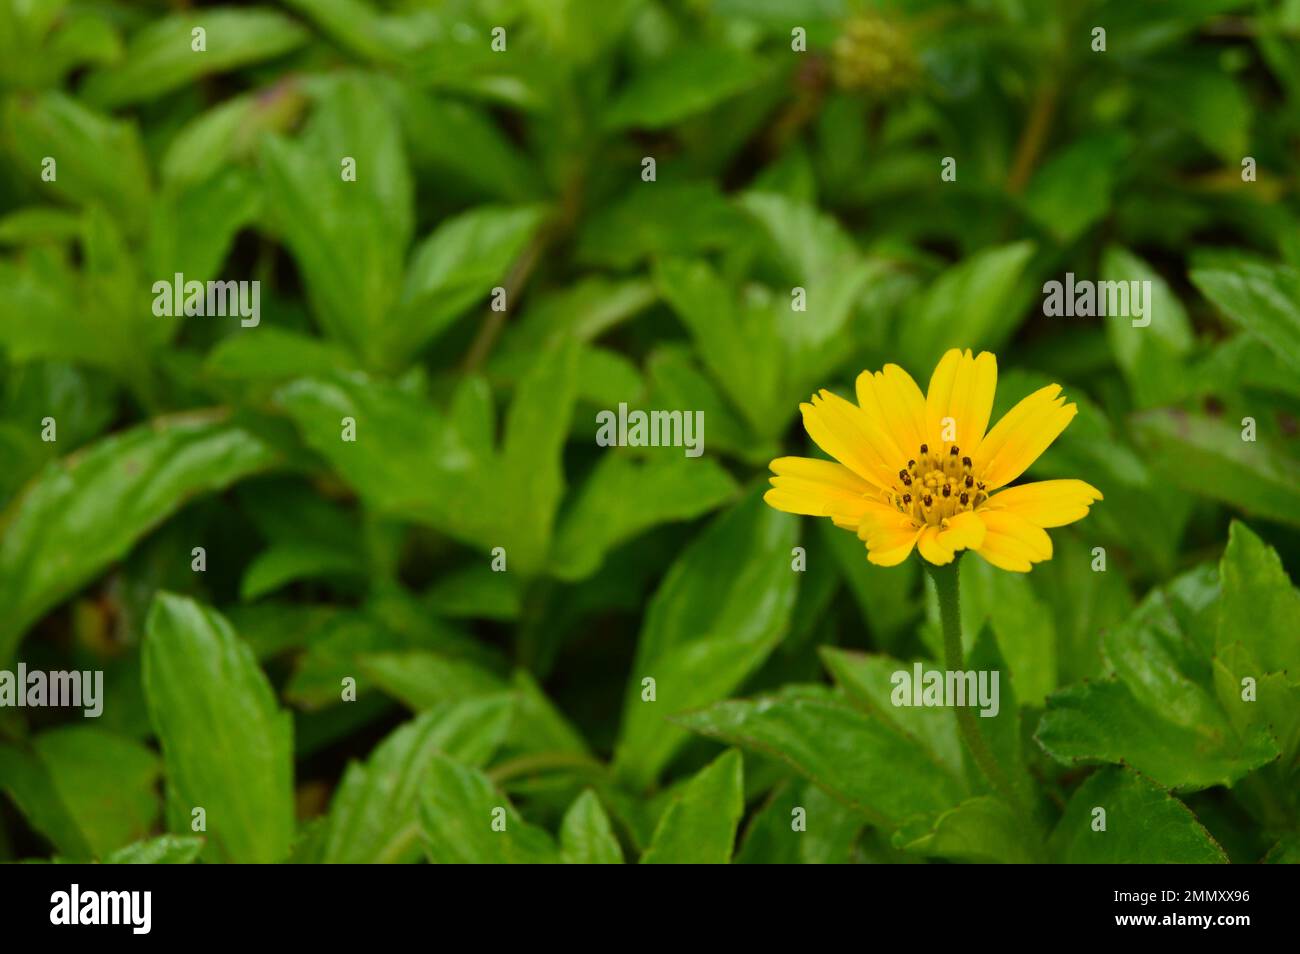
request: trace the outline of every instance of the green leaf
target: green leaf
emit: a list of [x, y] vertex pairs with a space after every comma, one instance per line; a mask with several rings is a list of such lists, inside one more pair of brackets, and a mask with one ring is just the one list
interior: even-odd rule
[[[317, 319], [329, 335], [374, 366], [383, 362], [383, 335], [402, 288], [406, 250], [412, 231], [413, 187], [397, 123], [384, 104], [374, 83], [358, 75], [344, 75], [324, 88], [306, 131], [298, 143], [269, 135], [262, 143], [261, 162], [270, 217], [296, 261]], [[343, 158], [355, 160], [355, 182], [343, 179]]]
[[1249, 149], [1252, 110], [1250, 101], [1234, 77], [1224, 71], [1217, 61], [1208, 60], [1200, 64], [1163, 65], [1142, 76], [1141, 81], [1149, 90], [1153, 106], [1189, 132], [1222, 161], [1235, 166]]
[[513, 674], [512, 685], [516, 700], [515, 721], [511, 728], [508, 744], [514, 753], [563, 753], [580, 756], [589, 756], [588, 746], [583, 737], [549, 698], [527, 670], [519, 669]]
[[211, 179], [232, 163], [247, 161], [256, 155], [259, 141], [263, 133], [285, 129], [300, 116], [306, 101], [305, 96], [297, 86], [282, 83], [280, 86], [232, 97], [199, 114], [182, 126], [172, 139], [160, 163], [163, 182], [174, 189], [196, 186]]
[[742, 754], [734, 749], [724, 753], [694, 776], [680, 791], [663, 811], [651, 841], [639, 861], [644, 864], [728, 864], [734, 848], [737, 827], [744, 810]]
[[[176, 14], [154, 21], [132, 37], [120, 64], [94, 72], [87, 79], [83, 92], [90, 100], [104, 106], [115, 107], [149, 100], [191, 83], [201, 77], [238, 68], [279, 56], [305, 43], [308, 33], [291, 19], [271, 10], [214, 8], [192, 13]], [[195, 51], [193, 30], [205, 30], [205, 50]]]
[[885, 656], [870, 655], [823, 646], [820, 650], [820, 656], [828, 672], [850, 700], [876, 717], [889, 724], [921, 746], [934, 761], [958, 780], [963, 776], [963, 751], [954, 710], [945, 707], [897, 706], [892, 700], [894, 674], [900, 671], [911, 674], [913, 665]]
[[595, 792], [588, 788], [574, 801], [565, 814], [560, 827], [560, 840], [562, 860], [570, 864], [621, 864], [624, 860], [621, 848], [614, 834], [609, 820]]
[[586, 65], [598, 54], [622, 38], [630, 20], [643, 9], [638, 0], [524, 0], [523, 6], [545, 34], [548, 44], [562, 55], [565, 64]]
[[323, 838], [321, 861], [325, 863], [389, 863], [414, 861], [420, 856], [419, 798], [434, 757], [441, 753], [467, 766], [478, 767], [487, 762], [503, 740], [513, 710], [509, 697], [500, 696], [436, 705], [397, 729], [377, 745], [365, 763], [348, 765], [332, 801]]
[[414, 248], [402, 290], [393, 315], [383, 326], [379, 347], [389, 366], [400, 366], [473, 305], [485, 301], [494, 287], [506, 287], [510, 269], [541, 225], [544, 210], [539, 206], [503, 207], [480, 207], [441, 223], [434, 232]]
[[1102, 281], [1150, 282], [1150, 295], [1146, 303], [1146, 325], [1134, 325], [1134, 320], [1125, 316], [1113, 316], [1104, 320], [1106, 334], [1117, 363], [1127, 379], [1141, 408], [1166, 403], [1179, 394], [1186, 371], [1183, 359], [1192, 347], [1193, 334], [1186, 310], [1160, 274], [1148, 264], [1123, 247], [1111, 246], [1104, 251], [1102, 262]]
[[1053, 531], [1054, 558], [1036, 566], [1030, 576], [1038, 590], [1040, 599], [1048, 605], [1055, 618], [1056, 648], [1059, 683], [1065, 684], [1099, 676], [1101, 672], [1100, 638], [1103, 632], [1126, 618], [1135, 606], [1126, 578], [1115, 572], [1095, 572], [1092, 568], [1095, 559], [1090, 543], [1079, 538], [1087, 531]]
[[1185, 384], [1187, 393], [1196, 396], [1224, 394], [1225, 390], [1256, 390], [1294, 397], [1300, 396], [1300, 376], [1262, 341], [1250, 335], [1238, 335], [1215, 344], [1193, 364]]
[[1029, 575], [1006, 573], [981, 560], [966, 559], [960, 563], [962, 631], [974, 637], [987, 622], [996, 636], [998, 646], [1007, 663], [1009, 675], [1016, 680], [1017, 693], [1026, 705], [1040, 706], [1043, 700], [1057, 685], [1056, 635], [1053, 617], [1049, 606], [1036, 595]]
[[883, 646], [892, 648], [894, 642], [908, 633], [917, 614], [916, 603], [913, 595], [921, 568], [911, 560], [897, 567], [879, 567], [867, 561], [865, 544], [852, 532], [847, 532], [828, 521], [818, 521], [818, 531], [828, 546], [840, 574], [847, 585], [869, 630]]
[[512, 620], [518, 617], [521, 607], [520, 583], [508, 574], [493, 571], [489, 566], [476, 565], [443, 575], [426, 594], [425, 602], [431, 611], [441, 616], [449, 618], [467, 617]]
[[[1249, 731], [1250, 726], [1266, 726], [1282, 750], [1281, 766], [1292, 765], [1300, 746], [1300, 641], [1294, 621], [1300, 617], [1300, 593], [1292, 584], [1277, 554], [1244, 524], [1234, 521], [1230, 528], [1228, 545], [1220, 565], [1222, 593], [1215, 636], [1215, 684], [1218, 700], [1240, 731]], [[1244, 679], [1255, 679], [1254, 697], [1246, 700]]]
[[956, 805], [965, 794], [965, 786], [910, 737], [876, 715], [853, 708], [834, 694], [822, 688], [790, 686], [778, 693], [752, 701], [729, 701], [676, 717], [675, 721], [691, 730], [723, 742], [778, 759], [878, 825], [893, 828], [910, 815], [927, 812], [936, 813]]
[[[1180, 780], [1185, 787], [1233, 781], [1232, 767], [1239, 766], [1238, 775], [1254, 765], [1239, 765], [1239, 751], [1231, 738], [1217, 741], [1210, 753], [1204, 751], [1213, 738], [1202, 741], [1196, 717], [1212, 719], [1203, 691], [1188, 682], [1180, 673], [1163, 671], [1164, 659], [1150, 671], [1151, 678], [1167, 677], [1173, 685], [1187, 688], [1195, 711], [1175, 723], [1159, 719], [1125, 682], [1106, 680], [1068, 687], [1050, 698], [1037, 738], [1051, 754], [1066, 762], [1092, 758], [1115, 762], [1127, 761], [1158, 778]], [[1185, 765], [1183, 757], [1200, 750], [1203, 772], [1207, 754], [1217, 753], [1225, 765], [1203, 780], [1196, 767]], [[1167, 693], [1153, 694], [1152, 703]]]
[[[736, 300], [733, 287], [704, 262], [668, 259], [657, 264], [656, 279], [660, 293], [690, 332], [700, 358], [756, 434], [774, 438], [794, 412], [784, 381], [789, 355], [782, 352], [776, 329], [776, 311], [770, 300]], [[737, 341], [745, 341], [745, 349], [736, 348]], [[781, 306], [789, 311], [788, 301]]]
[[1171, 409], [1146, 411], [1131, 418], [1136, 439], [1147, 449], [1150, 466], [1165, 480], [1175, 486], [1241, 508], [1245, 513], [1300, 526], [1300, 459], [1289, 452], [1281, 437], [1261, 427], [1255, 441], [1242, 440], [1244, 424], [1204, 414]]
[[[342, 680], [349, 677], [357, 679], [359, 691], [384, 684], [376, 677], [362, 678], [364, 657], [421, 649], [427, 652], [478, 658], [485, 654], [480, 647], [449, 625], [434, 618], [422, 618], [416, 628], [400, 625], [388, 619], [373, 605], [365, 612], [342, 612], [329, 619], [312, 638], [306, 651], [298, 657], [294, 672], [284, 690], [285, 696], [303, 709], [314, 710], [338, 705], [341, 701]], [[412, 608], [418, 613], [423, 611], [417, 604]]]
[[[668, 716], [722, 699], [761, 665], [786, 632], [797, 589], [797, 578], [790, 568], [790, 551], [797, 538], [797, 522], [765, 506], [756, 491], [711, 523], [672, 566], [648, 607], [625, 699], [622, 729], [615, 759], [617, 769], [640, 786], [654, 779], [687, 737], [682, 730], [665, 722]], [[642, 702], [643, 682], [647, 678], [655, 679], [655, 702]], [[718, 567], [729, 567], [720, 577]]]
[[712, 184], [706, 182], [680, 183], [663, 182], [631, 189], [615, 204], [596, 211], [584, 225], [576, 254], [579, 261], [587, 265], [624, 269], [657, 255], [688, 255], [727, 248], [748, 225], [743, 216]]
[[[845, 279], [844, 272], [863, 264], [857, 245], [836, 218], [821, 210], [813, 203], [799, 201], [778, 193], [751, 191], [740, 197], [739, 204], [759, 225], [777, 261], [790, 277], [809, 282], [834, 299], [840, 295], [830, 295], [832, 282]], [[843, 308], [839, 302], [833, 307], [810, 312], [805, 321], [816, 326], [828, 311], [833, 313]], [[818, 295], [809, 296], [815, 301]]]
[[806, 290], [806, 310], [794, 313], [783, 300], [778, 306], [777, 332], [786, 346], [786, 360], [798, 362], [797, 373], [790, 375], [800, 382], [815, 379], [835, 368], [843, 357], [842, 335], [854, 308], [871, 281], [881, 277], [886, 267], [879, 261], [865, 258], [837, 220], [811, 205], [776, 193], [748, 192], [741, 200], [741, 205], [757, 222], [768, 242], [768, 251], [788, 282]]
[[[1227, 856], [1184, 804], [1139, 774], [1127, 768], [1106, 768], [1095, 773], [1073, 794], [1050, 840], [1050, 846], [1059, 861], [1066, 863], [1227, 863]], [[1101, 824], [1097, 809], [1105, 811], [1105, 830], [1095, 830]]]
[[532, 354], [569, 336], [583, 343], [589, 343], [629, 320], [655, 302], [655, 290], [650, 282], [640, 277], [614, 281], [602, 275], [591, 275], [572, 285], [550, 293], [530, 297], [523, 313], [503, 338], [500, 350], [504, 353], [495, 357], [490, 367], [502, 358], [514, 359], [517, 354]]
[[66, 459], [50, 464], [0, 518], [4, 533], [0, 546], [0, 602], [7, 610], [0, 627], [0, 660], [9, 659], [25, 630], [51, 608], [123, 556], [143, 536], [196, 494], [219, 490], [248, 475], [269, 469], [278, 459], [272, 449], [249, 430], [211, 415], [192, 415], [159, 420], [109, 437]]
[[1104, 133], [1077, 141], [1055, 155], [1038, 171], [1029, 185], [1024, 198], [1026, 208], [1031, 218], [1050, 233], [1060, 244], [1068, 244], [1109, 213], [1112, 195], [1120, 170], [1131, 148], [1129, 136]]
[[359, 666], [368, 678], [388, 694], [396, 698], [415, 711], [422, 711], [445, 702], [466, 700], [504, 691], [508, 686], [504, 680], [475, 663], [426, 651], [415, 650], [407, 652], [370, 654], [358, 657]]
[[150, 718], [162, 747], [169, 788], [169, 816], [187, 825], [195, 808], [204, 808], [209, 850], [213, 860], [244, 863], [277, 862], [287, 856], [294, 838], [293, 765], [293, 728], [289, 714], [278, 707], [273, 690], [250, 650], [220, 614], [182, 597], [160, 592], [151, 608], [143, 650], [144, 683]]
[[[993, 629], [985, 624], [977, 632], [976, 640], [965, 661], [968, 670], [999, 674], [999, 686], [994, 698], [999, 707], [995, 715], [991, 709], [981, 709], [975, 721], [979, 734], [984, 737], [995, 759], [1004, 773], [1019, 802], [1018, 811], [1033, 811], [1035, 806], [1035, 782], [1027, 768], [1023, 742], [1024, 737], [1019, 686], [1021, 682], [1015, 671], [1009, 667]], [[1026, 824], [1022, 826], [1021, 850], [1034, 850], [1033, 840], [1040, 834], [1033, 826], [1033, 819], [1025, 819]], [[972, 762], [968, 762], [968, 776], [979, 786], [994, 788]]]
[[59, 855], [80, 860], [91, 859], [92, 851], [79, 823], [62, 800], [49, 770], [36, 755], [11, 745], [0, 745], [0, 785], [33, 828], [47, 839]]
[[246, 601], [256, 600], [273, 592], [290, 583], [300, 580], [335, 577], [364, 577], [365, 564], [358, 553], [313, 542], [286, 542], [266, 549], [248, 564], [240, 585], [240, 598]]
[[765, 463], [781, 453], [776, 441], [760, 441], [726, 400], [713, 383], [697, 366], [689, 348], [678, 346], [665, 346], [652, 353], [647, 363], [649, 392], [646, 403], [651, 407], [688, 408], [702, 412], [707, 423], [709, 449], [735, 456], [749, 463]]
[[1032, 242], [1023, 241], [981, 251], [944, 271], [914, 302], [900, 328], [899, 343], [904, 359], [901, 363], [919, 372], [933, 367], [949, 348], [996, 348], [1016, 324], [1017, 308], [1026, 293], [1022, 276], [1035, 248]]
[[117, 388], [107, 375], [62, 361], [41, 361], [28, 363], [10, 373], [0, 391], [4, 408], [0, 415], [0, 453], [5, 463], [0, 473], [0, 507], [8, 503], [24, 484], [59, 453], [59, 443], [41, 441], [41, 434], [30, 427], [30, 422], [47, 415], [58, 421], [59, 435], [66, 448], [78, 448], [92, 441], [106, 429], [116, 414]]
[[1210, 263], [1193, 268], [1189, 276], [1200, 291], [1237, 327], [1265, 343], [1277, 356], [1294, 370], [1300, 369], [1300, 271], [1285, 265], [1274, 265], [1241, 255], [1229, 256], [1215, 256]]
[[[0, 49], [6, 62], [0, 74], [11, 78], [9, 85], [25, 88], [38, 88], [67, 82], [67, 74], [77, 66], [106, 64], [120, 60], [123, 52], [117, 24], [93, 8], [70, 7], [62, 0], [12, 7], [14, 17], [27, 20], [6, 24], [0, 35]], [[0, 12], [0, 17], [8, 18], [10, 14]]]
[[1221, 563], [1222, 597], [1216, 641], [1218, 649], [1237, 641], [1249, 651], [1266, 672], [1284, 672], [1300, 678], [1300, 639], [1295, 624], [1300, 617], [1300, 593], [1293, 585], [1276, 551], [1267, 545], [1245, 524], [1235, 520], [1230, 527], [1228, 544]]
[[81, 228], [80, 218], [70, 211], [48, 207], [34, 206], [9, 212], [0, 217], [0, 244], [23, 245], [44, 242], [68, 242], [77, 239]]
[[445, 28], [442, 20], [438, 18], [383, 15], [363, 0], [287, 0], [286, 5], [298, 11], [316, 24], [321, 31], [344, 49], [364, 59], [396, 65], [421, 52], [428, 42], [443, 33]]
[[[1180, 544], [1191, 507], [1191, 499], [1153, 473], [1146, 458], [1131, 447], [1102, 410], [1078, 388], [1066, 385], [1064, 389], [1069, 401], [1077, 405], [1079, 413], [1053, 445], [1030, 466], [1029, 474], [1033, 479], [1074, 478], [1086, 480], [1105, 494], [1104, 505], [1094, 506], [1080, 532], [1103, 535], [1117, 547], [1138, 553], [1162, 573], [1173, 573], [1175, 555]], [[1047, 376], [1014, 370], [1000, 374], [992, 421], [996, 421], [1023, 397], [1055, 381]], [[1132, 526], [1143, 526], [1143, 535], [1132, 534]]]
[[156, 789], [161, 770], [157, 756], [138, 742], [90, 726], [73, 726], [54, 729], [37, 735], [33, 744], [36, 755], [41, 760], [60, 799], [85, 836], [87, 844], [96, 856], [104, 856], [119, 846], [146, 836], [158, 817], [160, 805]]
[[[400, 81], [384, 86], [403, 125], [413, 166], [460, 194], [480, 194], [493, 199], [512, 202], [533, 201], [544, 193], [538, 169], [529, 162], [529, 157], [506, 134], [487, 110], [452, 98], [441, 98]], [[354, 30], [355, 19], [348, 27]]]
[[91, 204], [81, 217], [78, 239], [84, 262], [80, 269], [71, 268], [65, 256], [46, 248], [31, 249], [21, 266], [0, 261], [0, 334], [13, 358], [19, 361], [41, 358], [69, 359], [110, 369], [145, 402], [156, 402], [155, 348], [166, 342], [178, 327], [181, 319], [154, 315], [142, 267], [117, 217], [98, 204]]
[[[335, 472], [381, 514], [397, 516], [404, 511], [433, 506], [425, 497], [439, 498], [439, 491], [450, 489], [447, 471], [458, 465], [462, 470], [470, 465], [468, 450], [430, 404], [407, 390], [360, 373], [337, 373], [294, 381], [276, 393], [275, 399], [296, 423], [306, 443], [328, 460]], [[356, 442], [343, 442], [341, 426], [344, 416], [356, 421]]]
[[1038, 859], [1026, 845], [1024, 820], [1011, 811], [1004, 802], [994, 797], [980, 796], [966, 801], [951, 809], [931, 818], [917, 817], [909, 820], [893, 835], [892, 843], [896, 848], [926, 856], [981, 863], [1035, 863]]
[[[278, 391], [276, 399], [295, 420], [308, 444], [327, 458], [343, 478], [381, 513], [425, 523], [488, 552], [499, 546], [506, 550], [508, 570], [530, 576], [543, 569], [564, 484], [561, 457], [576, 392], [577, 347], [569, 340], [536, 354], [532, 367], [518, 385], [507, 416], [503, 444], [489, 455], [478, 441], [464, 439], [427, 402], [401, 388], [358, 374], [299, 380]], [[357, 422], [356, 442], [341, 441], [340, 420], [350, 416]]]
[[319, 496], [305, 493], [303, 482], [293, 478], [260, 481], [244, 485], [237, 494], [243, 507], [271, 548], [284, 545], [313, 545], [340, 551], [347, 550], [352, 553], [355, 563], [362, 566], [366, 564], [365, 554], [357, 552], [363, 549], [363, 540], [355, 514]]
[[112, 853], [103, 860], [107, 864], [188, 864], [196, 860], [204, 845], [205, 839], [201, 837], [189, 836], [164, 835], [128, 845]]
[[259, 326], [256, 334], [232, 334], [222, 340], [208, 352], [204, 368], [208, 374], [219, 380], [267, 382], [279, 383], [292, 378], [323, 376], [337, 370], [349, 369], [351, 363], [346, 351], [331, 343], [296, 332], [270, 326]]
[[[583, 579], [596, 572], [608, 551], [661, 523], [694, 519], [735, 497], [737, 486], [725, 470], [707, 458], [696, 460], [678, 456], [678, 451], [659, 451], [657, 455], [641, 463], [624, 454], [606, 453], [560, 522], [550, 568], [554, 576], [567, 581]], [[696, 435], [703, 450], [704, 434]]]
[[1294, 835], [1286, 835], [1278, 841], [1263, 859], [1264, 863], [1277, 864], [1300, 864], [1300, 836]]
[[100, 203], [128, 226], [139, 225], [149, 202], [151, 176], [136, 126], [130, 122], [112, 119], [61, 93], [51, 91], [36, 95], [10, 96], [5, 105], [4, 120], [6, 133], [21, 170], [34, 182], [40, 180], [45, 156], [57, 160], [56, 178], [43, 184], [56, 194], [78, 204]]
[[[187, 281], [208, 281], [217, 277], [238, 232], [255, 220], [262, 206], [262, 195], [253, 177], [243, 170], [228, 169], [201, 183], [182, 190], [168, 190], [155, 202], [150, 227], [149, 263], [153, 274], [171, 277], [180, 272]], [[240, 325], [251, 318], [240, 313]]]
[[1117, 678], [1072, 686], [1049, 697], [1036, 737], [1042, 747], [1063, 763], [1096, 762], [1126, 763], [1172, 789], [1192, 791], [1218, 784], [1230, 786], [1241, 777], [1278, 757], [1278, 746], [1260, 726], [1238, 733], [1214, 698], [1209, 652], [1199, 631], [1208, 628], [1213, 639], [1212, 624], [1196, 620], [1213, 611], [1213, 594], [1194, 573], [1151, 595], [1125, 623], [1106, 632], [1106, 655]]
[[758, 82], [765, 71], [761, 62], [735, 47], [712, 43], [697, 43], [679, 47], [659, 61], [649, 64], [624, 87], [605, 114], [605, 127], [613, 130], [629, 127], [653, 129], [665, 127], [715, 106]]
[[842, 864], [852, 860], [857, 839], [864, 826], [863, 818], [811, 783], [796, 781], [781, 784], [749, 824], [733, 863], [753, 863], [772, 864], [795, 863], [814, 864]]
[[484, 774], [435, 752], [430, 759], [420, 801], [420, 820], [426, 857], [433, 864], [556, 863], [561, 861], [559, 851], [549, 833], [524, 821], [505, 796], [497, 790]]

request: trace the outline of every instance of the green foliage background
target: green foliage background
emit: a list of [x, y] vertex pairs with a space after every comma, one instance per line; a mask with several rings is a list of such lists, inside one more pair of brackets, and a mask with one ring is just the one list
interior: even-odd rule
[[[1247, 0], [854, 3], [849, 0], [293, 0], [267, 7], [105, 0], [0, 0], [3, 163], [0, 208], [0, 668], [104, 669], [103, 718], [50, 709], [0, 709], [0, 857], [124, 861], [1294, 861], [1300, 858], [1300, 599], [1283, 569], [1300, 555], [1300, 204], [1300, 3]], [[970, 666], [1004, 671], [1001, 715], [981, 723], [1028, 807], [1017, 812], [993, 794], [960, 747], [952, 712], [890, 706], [888, 674], [939, 654], [935, 611], [916, 564], [876, 569], [854, 535], [769, 510], [759, 499], [770, 457], [808, 451], [796, 407], [817, 386], [848, 392], [856, 371], [896, 360], [922, 381], [949, 346], [998, 351], [998, 413], [1044, 381], [1062, 382], [1081, 413], [1030, 476], [1081, 476], [1106, 494], [1085, 522], [1053, 533], [1056, 558], [1019, 577], [966, 558], [961, 569]], [[595, 446], [595, 411], [619, 406], [704, 410], [706, 455]], [[1072, 270], [1081, 278], [1152, 280], [1155, 321], [1044, 318], [1041, 285]], [[151, 285], [179, 272], [189, 279], [259, 279], [262, 321], [154, 316]], [[808, 312], [790, 311], [791, 287], [807, 289]], [[506, 288], [508, 312], [487, 307], [495, 286]], [[492, 548], [504, 547], [509, 571], [491, 572]], [[206, 835], [191, 833], [193, 807], [206, 810]]]

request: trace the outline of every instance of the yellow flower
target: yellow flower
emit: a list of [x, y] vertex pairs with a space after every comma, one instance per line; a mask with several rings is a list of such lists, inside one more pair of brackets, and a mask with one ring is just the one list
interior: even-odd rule
[[836, 461], [791, 457], [776, 458], [770, 465], [775, 475], [764, 499], [771, 507], [790, 513], [830, 517], [837, 526], [855, 531], [867, 544], [869, 562], [884, 566], [901, 564], [915, 546], [926, 560], [937, 565], [952, 563], [958, 550], [971, 549], [997, 568], [1028, 573], [1033, 563], [1052, 558], [1052, 543], [1045, 529], [1081, 520], [1102, 493], [1079, 479], [1046, 480], [1009, 487], [1043, 452], [1075, 417], [1077, 405], [1066, 404], [1059, 385], [1049, 385], [1024, 398], [987, 432], [998, 375], [995, 355], [952, 349], [939, 361], [925, 396], [908, 373], [892, 363], [879, 372], [864, 371], [856, 381], [857, 405], [824, 389], [801, 406], [804, 425], [812, 440]]

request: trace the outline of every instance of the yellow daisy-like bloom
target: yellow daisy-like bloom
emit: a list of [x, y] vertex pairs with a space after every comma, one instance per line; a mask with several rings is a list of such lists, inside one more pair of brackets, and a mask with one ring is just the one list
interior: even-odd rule
[[1082, 519], [1102, 493], [1077, 479], [1048, 480], [1009, 487], [1046, 449], [1077, 414], [1077, 405], [1065, 403], [1059, 384], [1047, 386], [1025, 397], [988, 432], [997, 378], [996, 358], [992, 353], [951, 350], [945, 354], [934, 371], [925, 396], [908, 373], [892, 363], [879, 372], [864, 371], [856, 380], [857, 405], [823, 389], [801, 408], [805, 428], [813, 441], [835, 461], [783, 456], [770, 464], [774, 477], [764, 499], [772, 507], [789, 513], [830, 517], [837, 526], [855, 531], [867, 545], [869, 562], [886, 567], [902, 563], [915, 547], [933, 565], [951, 564], [959, 550], [971, 549], [997, 568], [1027, 573], [1033, 564], [1052, 557], [1052, 542], [1045, 530]]

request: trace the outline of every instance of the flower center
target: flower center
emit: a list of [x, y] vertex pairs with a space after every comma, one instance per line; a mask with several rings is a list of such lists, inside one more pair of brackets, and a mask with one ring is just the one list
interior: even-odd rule
[[907, 461], [906, 466], [900, 469], [892, 491], [888, 492], [890, 504], [902, 513], [910, 515], [918, 527], [928, 525], [941, 526], [944, 520], [958, 513], [975, 509], [989, 497], [984, 482], [973, 473], [971, 457], [962, 455], [959, 446], [953, 445], [946, 451], [931, 451], [927, 444], [921, 444], [916, 457]]

